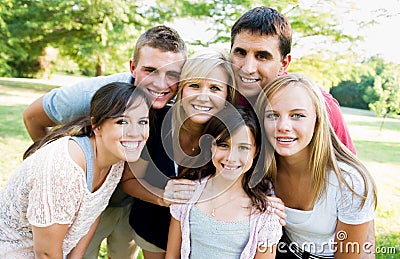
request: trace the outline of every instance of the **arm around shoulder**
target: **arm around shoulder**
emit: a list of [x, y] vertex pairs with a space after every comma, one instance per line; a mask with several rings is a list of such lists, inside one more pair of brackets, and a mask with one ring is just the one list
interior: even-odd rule
[[48, 116], [45, 112], [42, 104], [43, 100], [43, 96], [36, 100], [26, 108], [23, 112], [23, 120], [27, 131], [33, 141], [36, 141], [45, 136], [49, 132], [49, 128], [56, 125]]

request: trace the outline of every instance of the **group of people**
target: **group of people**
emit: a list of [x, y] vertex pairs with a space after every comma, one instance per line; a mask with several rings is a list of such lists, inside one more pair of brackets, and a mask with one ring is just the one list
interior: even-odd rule
[[[106, 238], [108, 258], [136, 258], [140, 246], [145, 258], [360, 258], [364, 252], [341, 249], [348, 243], [374, 241], [368, 234], [373, 227], [376, 192], [373, 179], [357, 157], [348, 131], [336, 100], [303, 75], [286, 72], [291, 60], [292, 31], [288, 20], [275, 9], [262, 6], [250, 10], [240, 17], [232, 27], [230, 56], [219, 50], [208, 49], [197, 52], [188, 58], [185, 43], [174, 29], [161, 25], [150, 29], [138, 38], [130, 65], [130, 72], [89, 79], [68, 87], [55, 88], [31, 104], [23, 113], [25, 125], [34, 143], [24, 155], [24, 160], [0, 193], [0, 258], [97, 258], [101, 242]], [[346, 232], [347, 239], [338, 239], [339, 232]]]

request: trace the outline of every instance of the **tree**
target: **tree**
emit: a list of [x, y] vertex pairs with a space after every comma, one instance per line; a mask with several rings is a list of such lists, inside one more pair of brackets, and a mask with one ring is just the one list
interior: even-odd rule
[[[341, 15], [346, 16], [353, 8], [351, 4], [346, 6], [340, 1], [331, 0], [325, 1], [313, 1], [313, 5], [306, 5], [297, 0], [284, 1], [274, 0], [265, 1], [247, 0], [238, 0], [192, 1], [188, 0], [180, 1], [173, 1], [157, 0], [157, 5], [152, 7], [153, 12], [171, 17], [175, 17], [175, 21], [178, 23], [179, 19], [188, 17], [200, 20], [206, 20], [209, 25], [208, 31], [213, 32], [214, 36], [209, 40], [205, 41], [202, 35], [189, 44], [194, 45], [209, 46], [218, 43], [226, 43], [230, 41], [230, 30], [235, 21], [246, 11], [256, 6], [263, 5], [270, 6], [278, 10], [286, 16], [290, 22], [293, 30], [293, 46], [298, 46], [300, 42], [309, 41], [319, 43], [318, 48], [308, 47], [304, 55], [300, 56], [293, 56], [293, 61], [288, 71], [294, 71], [306, 74], [327, 90], [338, 83], [343, 80], [342, 76], [347, 72], [346, 77], [348, 77], [349, 69], [343, 69], [338, 63], [342, 62], [347, 64], [354, 63], [355, 55], [345, 55], [336, 51], [332, 51], [331, 47], [338, 43], [342, 44], [346, 43], [350, 46], [362, 38], [358, 36], [345, 33], [339, 25], [341, 24]], [[344, 11], [339, 15], [337, 11], [339, 5]], [[327, 46], [324, 50], [318, 51], [321, 45]]]
[[400, 111], [400, 66], [391, 63], [387, 63], [384, 67], [380, 74], [376, 76], [374, 85], [373, 90], [379, 99], [374, 101], [369, 104], [370, 109], [376, 112], [378, 116], [386, 117], [392, 114], [398, 114]]
[[[207, 21], [210, 25], [209, 30], [214, 32], [214, 37], [206, 43], [202, 34], [191, 44], [206, 46], [216, 43], [226, 43], [230, 41], [230, 29], [234, 22], [246, 11], [260, 4], [267, 5], [277, 9], [287, 16], [292, 25], [294, 33], [293, 45], [295, 46], [304, 39], [311, 38], [315, 41], [320, 41], [329, 46], [339, 42], [353, 43], [360, 39], [355, 35], [347, 35], [339, 26], [341, 17], [335, 11], [342, 2], [336, 0], [314, 1], [312, 6], [305, 6], [306, 1], [292, 0], [287, 1], [271, 0], [267, 1], [247, 0], [202, 0], [198, 1], [188, 0], [177, 1], [171, 0], [156, 0], [152, 1], [140, 0], [56, 0], [50, 1], [40, 0], [3, 0], [0, 6], [0, 30], [4, 40], [0, 44], [1, 54], [3, 58], [0, 62], [0, 72], [14, 73], [10, 76], [34, 76], [40, 68], [38, 58], [48, 46], [59, 49], [60, 57], [65, 57], [77, 63], [82, 71], [88, 75], [117, 72], [126, 69], [127, 56], [131, 53], [135, 38], [151, 26], [187, 17]], [[339, 77], [345, 73], [337, 64], [338, 60], [334, 58], [337, 52], [315, 52], [310, 46], [304, 56], [295, 57], [297, 67], [291, 66], [298, 72], [312, 71], [310, 77], [314, 78], [326, 89], [339, 82]], [[342, 7], [342, 16], [346, 15], [351, 6]], [[312, 58], [306, 57], [313, 54]]]
[[385, 62], [380, 56], [374, 56], [363, 62], [360, 66], [354, 66], [352, 70], [353, 78], [349, 80], [344, 80], [330, 90], [331, 94], [338, 100], [341, 105], [351, 107], [365, 109], [369, 108], [377, 113], [377, 115], [385, 117], [390, 114], [396, 114], [400, 112], [400, 66], [389, 62]]
[[111, 59], [113, 65], [107, 70], [111, 73], [123, 68], [135, 39], [149, 24], [143, 15], [138, 9], [141, 1], [117, 0], [79, 0], [74, 1], [54, 0], [50, 1], [38, 0], [13, 0], [12, 3], [13, 7], [8, 16], [4, 18], [4, 23], [8, 25], [8, 40], [5, 45], [10, 48], [15, 48], [19, 49], [18, 53], [14, 53], [12, 58], [7, 64], [15, 69], [15, 76], [33, 76], [39, 69], [38, 57], [42, 54], [44, 48], [51, 46], [59, 49], [61, 55], [69, 56], [83, 69], [89, 74], [93, 71], [97, 71], [97, 75], [104, 73], [104, 68]]

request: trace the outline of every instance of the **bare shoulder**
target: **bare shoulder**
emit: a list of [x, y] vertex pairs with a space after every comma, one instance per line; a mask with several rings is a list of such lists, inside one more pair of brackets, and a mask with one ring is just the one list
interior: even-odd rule
[[73, 161], [85, 171], [86, 171], [86, 161], [85, 156], [83, 151], [77, 142], [72, 139], [69, 139], [68, 144], [68, 150], [69, 154]]

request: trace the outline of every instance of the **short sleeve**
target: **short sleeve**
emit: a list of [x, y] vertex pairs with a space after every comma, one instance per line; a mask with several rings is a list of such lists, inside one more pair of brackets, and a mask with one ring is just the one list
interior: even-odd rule
[[27, 218], [30, 224], [37, 226], [48, 226], [54, 224], [71, 224], [74, 219], [82, 201], [86, 190], [85, 176], [83, 170], [75, 164], [69, 156], [66, 146], [67, 139], [62, 139], [49, 144], [38, 151], [39, 153], [32, 162], [30, 170], [33, 178], [32, 184], [32, 188], [29, 194], [29, 199], [27, 211]]
[[174, 218], [179, 221], [182, 221], [183, 213], [185, 206], [184, 204], [171, 204], [170, 207], [170, 212], [173, 218]]
[[88, 115], [89, 113], [91, 98], [98, 89], [107, 84], [113, 82], [125, 82], [130, 83], [132, 78], [130, 73], [120, 73], [115, 75], [96, 77], [81, 81], [75, 84], [54, 89], [44, 95], [42, 103], [43, 108], [47, 116], [54, 122], [58, 124], [69, 121], [81, 115]]
[[270, 247], [270, 246], [278, 244], [279, 241], [282, 235], [282, 227], [279, 221], [279, 217], [274, 213], [266, 212], [261, 215], [260, 216], [260, 222], [257, 224], [259, 225], [258, 234], [257, 241], [258, 239], [258, 244], [262, 243], [264, 245]]
[[[368, 193], [366, 201], [363, 207], [360, 209], [362, 199], [356, 195], [343, 183], [342, 196], [338, 195], [343, 199], [338, 198], [338, 219], [344, 223], [349, 224], [361, 224], [373, 220], [374, 216], [374, 209], [372, 184], [368, 180]], [[356, 193], [364, 195], [365, 191], [365, 185], [364, 181], [362, 177], [354, 168], [349, 168], [347, 172], [344, 172], [345, 177], [345, 181], [354, 189]]]

